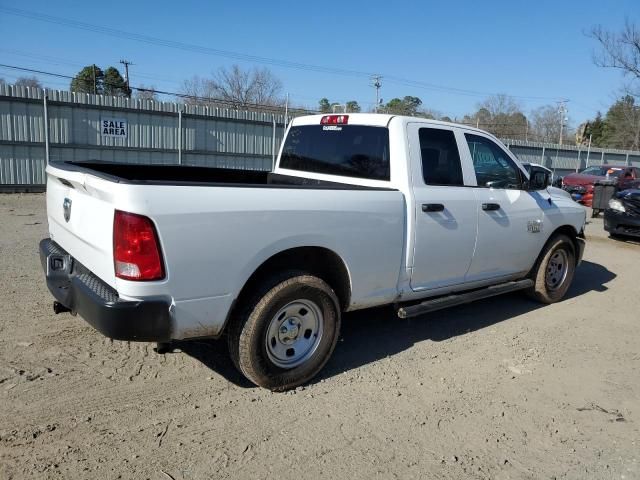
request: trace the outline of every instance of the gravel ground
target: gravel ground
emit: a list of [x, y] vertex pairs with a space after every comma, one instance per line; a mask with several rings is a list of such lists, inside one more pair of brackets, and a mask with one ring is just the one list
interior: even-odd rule
[[78, 317], [53, 314], [37, 255], [37, 242], [47, 234], [43, 195], [0, 195], [0, 306], [0, 478], [115, 478], [184, 479], [219, 478], [532, 478], [611, 479], [640, 478], [640, 314], [640, 243], [607, 239], [599, 219], [589, 225], [586, 256], [565, 302], [543, 307], [516, 294], [485, 300], [418, 319], [399, 320], [389, 308], [346, 314], [337, 350], [320, 377], [310, 385], [285, 394], [274, 394], [247, 384], [229, 362], [223, 342], [207, 341], [180, 344], [174, 353], [157, 355], [151, 345], [106, 340]]

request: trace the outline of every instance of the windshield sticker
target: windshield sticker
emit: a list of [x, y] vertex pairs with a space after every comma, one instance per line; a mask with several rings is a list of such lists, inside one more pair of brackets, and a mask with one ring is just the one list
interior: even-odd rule
[[332, 126], [323, 126], [323, 130], [326, 131], [341, 131], [343, 127], [339, 126], [335, 126], [331, 125]]

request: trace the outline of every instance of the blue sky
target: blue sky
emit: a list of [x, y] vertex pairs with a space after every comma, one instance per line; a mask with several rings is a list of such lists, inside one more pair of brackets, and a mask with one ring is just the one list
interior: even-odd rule
[[[278, 60], [383, 75], [381, 97], [386, 100], [411, 94], [422, 99], [424, 106], [456, 118], [473, 111], [486, 94], [501, 93], [513, 95], [526, 111], [567, 97], [570, 118], [574, 125], [594, 115], [597, 110], [606, 110], [624, 82], [620, 72], [594, 67], [590, 56], [597, 44], [582, 33], [597, 23], [616, 31], [622, 27], [625, 17], [640, 22], [639, 0], [593, 1], [438, 1], [275, 1], [213, 2], [171, 1], [89, 2], [33, 0], [25, 4], [0, 0], [0, 7], [14, 8], [163, 39]], [[195, 75], [207, 76], [220, 67], [236, 63], [246, 68], [265, 64], [231, 59], [223, 56], [184, 51], [16, 15], [0, 10], [0, 31], [4, 34], [0, 50], [0, 63], [74, 75], [84, 64], [117, 65], [122, 57], [134, 62], [130, 72], [133, 87], [142, 84], [169, 91], [180, 91], [182, 81]], [[341, 102], [355, 98], [365, 109], [371, 107], [376, 95], [366, 75], [343, 75], [267, 64], [282, 81], [294, 104], [315, 108], [320, 97]], [[67, 80], [40, 76], [44, 84], [53, 88], [68, 88]], [[0, 76], [10, 82], [22, 74], [0, 66]], [[409, 85], [392, 77], [427, 83], [421, 86]]]

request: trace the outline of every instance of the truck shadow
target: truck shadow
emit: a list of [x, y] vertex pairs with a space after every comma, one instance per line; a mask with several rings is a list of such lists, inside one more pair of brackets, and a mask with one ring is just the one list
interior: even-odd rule
[[[529, 299], [520, 292], [516, 292], [432, 313], [424, 316], [408, 319], [399, 319], [391, 307], [375, 308], [344, 314], [341, 335], [333, 356], [320, 374], [311, 384], [401, 352], [424, 340], [442, 341], [479, 330], [545, 306]], [[198, 360], [232, 383], [245, 388], [253, 387], [235, 368], [229, 358], [225, 340], [204, 340], [200, 341], [176, 342], [175, 347]], [[617, 276], [600, 264], [584, 261], [579, 268], [566, 298], [571, 299], [593, 291], [604, 292], [609, 288], [605, 285]]]

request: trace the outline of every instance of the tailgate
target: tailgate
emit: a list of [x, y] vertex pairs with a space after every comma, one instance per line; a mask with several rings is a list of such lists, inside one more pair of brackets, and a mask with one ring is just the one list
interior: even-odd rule
[[49, 165], [47, 169], [47, 191], [46, 196], [48, 224], [51, 238], [72, 256], [105, 282], [115, 288], [115, 276], [113, 262], [113, 241], [112, 236], [114, 212], [114, 207], [111, 201], [116, 184], [84, 172], [70, 171]]

